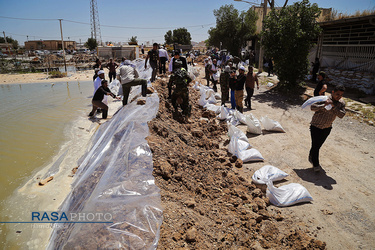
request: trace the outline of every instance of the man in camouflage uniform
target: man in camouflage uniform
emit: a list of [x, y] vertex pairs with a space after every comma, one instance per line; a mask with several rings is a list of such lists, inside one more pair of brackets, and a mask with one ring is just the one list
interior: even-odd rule
[[229, 86], [230, 70], [230, 66], [225, 66], [224, 71], [225, 72], [220, 75], [221, 97], [221, 105], [224, 105], [225, 107], [225, 102], [229, 100]]
[[189, 117], [191, 112], [191, 105], [189, 105], [189, 94], [188, 85], [192, 80], [189, 76], [186, 70], [187, 69], [182, 68], [182, 61], [177, 60], [176, 65], [178, 66], [173, 73], [170, 78], [168, 85], [169, 90], [171, 91], [172, 86], [174, 85], [176, 86], [171, 97], [172, 104], [175, 109], [175, 112], [179, 111], [178, 110], [178, 105], [180, 105], [183, 114], [187, 117]]

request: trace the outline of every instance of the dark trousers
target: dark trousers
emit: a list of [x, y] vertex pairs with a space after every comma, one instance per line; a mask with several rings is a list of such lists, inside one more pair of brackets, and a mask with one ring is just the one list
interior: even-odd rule
[[94, 101], [93, 99], [92, 103], [93, 107], [92, 106], [92, 110], [89, 115], [89, 116], [93, 116], [94, 115], [96, 110], [99, 108], [102, 110], [102, 118], [105, 119], [107, 118], [108, 110], [108, 106], [101, 101]]
[[159, 74], [163, 74], [164, 73], [165, 75], [166, 71], [166, 64], [167, 58], [165, 57], [160, 57], [159, 66]]
[[128, 101], [129, 94], [132, 86], [135, 86], [142, 85], [142, 96], [145, 97], [146, 95], [147, 85], [147, 81], [143, 79], [134, 79], [133, 81], [128, 83], [122, 84], [123, 92], [123, 99], [122, 101], [123, 105], [126, 105]]
[[109, 83], [113, 82], [112, 81], [112, 77], [114, 81], [116, 78], [116, 72], [109, 72]]
[[332, 128], [332, 127], [327, 128], [323, 129], [320, 129], [316, 127], [311, 125], [310, 129], [312, 144], [309, 155], [309, 159], [311, 159], [313, 166], [319, 166], [319, 151], [321, 147], [330, 133]]
[[157, 68], [158, 64], [157, 66], [157, 61], [150, 61], [150, 65], [152, 69], [151, 83], [152, 82], [154, 82], [156, 78], [157, 70], [158, 66]]
[[254, 90], [253, 88], [247, 87], [246, 86], [247, 97], [246, 95], [245, 103], [247, 106], [247, 107], [251, 109], [251, 97], [253, 96]]

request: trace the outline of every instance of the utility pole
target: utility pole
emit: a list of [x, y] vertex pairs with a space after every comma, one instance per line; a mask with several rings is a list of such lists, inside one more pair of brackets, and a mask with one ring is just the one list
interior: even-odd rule
[[63, 57], [64, 61], [65, 71], [67, 73], [66, 59], [65, 54], [64, 42], [63, 38], [62, 23], [61, 24], [62, 19], [58, 19], [60, 23], [61, 39], [62, 43]]
[[9, 55], [11, 55], [11, 53], [9, 45], [6, 38], [5, 31], [3, 31], [4, 38], [6, 45], [7, 46]]
[[[261, 72], [263, 71], [263, 55], [264, 53], [261, 45], [262, 44], [262, 35], [260, 41], [261, 44], [260, 44], [259, 57], [259, 65], [258, 69], [260, 73]], [[267, 14], [267, 0], [264, 0], [263, 9], [262, 27], [262, 32], [264, 29], [264, 21]]]

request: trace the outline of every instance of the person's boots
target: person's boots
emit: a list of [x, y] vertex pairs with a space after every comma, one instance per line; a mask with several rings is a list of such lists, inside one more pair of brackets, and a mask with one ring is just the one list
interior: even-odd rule
[[142, 89], [141, 90], [143, 98], [144, 97], [146, 97], [147, 89], [147, 84], [142, 84]]
[[108, 110], [102, 110], [102, 118], [105, 119], [106, 119], [108, 114]]

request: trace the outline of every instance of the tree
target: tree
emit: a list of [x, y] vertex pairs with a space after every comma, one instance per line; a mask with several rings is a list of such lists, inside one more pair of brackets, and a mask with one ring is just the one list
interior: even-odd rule
[[256, 28], [256, 21], [258, 17], [254, 11], [250, 9], [245, 12], [240, 12], [232, 5], [227, 5], [221, 6], [218, 10], [214, 10], [214, 14], [216, 18], [216, 27], [212, 27], [209, 31], [208, 45], [219, 47], [222, 41], [222, 47], [227, 48], [230, 53], [234, 55], [239, 55], [240, 48], [245, 45], [245, 42], [251, 38], [255, 34]]
[[138, 44], [137, 37], [138, 36], [133, 36], [129, 39], [129, 43], [136, 44]]
[[88, 38], [87, 42], [83, 45], [86, 47], [91, 50], [97, 49], [95, 48], [99, 45], [98, 44], [95, 38]]
[[180, 28], [173, 30], [173, 39], [174, 43], [186, 45], [191, 45], [191, 36], [189, 32], [188, 32], [186, 28]]
[[172, 44], [173, 42], [173, 35], [171, 30], [169, 30], [169, 32], [168, 30], [164, 36], [165, 40], [166, 45], [167, 44]]
[[171, 30], [167, 31], [164, 37], [165, 39], [166, 44], [170, 44], [174, 43], [186, 45], [191, 45], [191, 35], [186, 28], [180, 28], [173, 30], [173, 33]]
[[272, 10], [265, 20], [264, 29], [261, 34], [263, 38], [262, 46], [265, 48], [265, 56], [274, 60], [274, 68], [278, 75], [280, 82], [280, 86], [288, 90], [292, 89], [298, 86], [298, 82], [303, 80], [308, 71], [309, 62], [308, 61], [308, 55], [309, 51], [313, 45], [313, 41], [319, 34], [321, 30], [316, 20], [320, 13], [319, 7], [315, 4], [310, 4], [308, 0], [304, 0], [301, 2], [297, 2], [285, 8], [278, 10]]
[[[19, 48], [19, 45], [18, 41], [12, 38], [7, 36], [6, 39], [8, 44], [12, 44], [12, 48], [16, 50]], [[5, 41], [4, 37], [0, 37], [0, 43], [5, 43]]]

